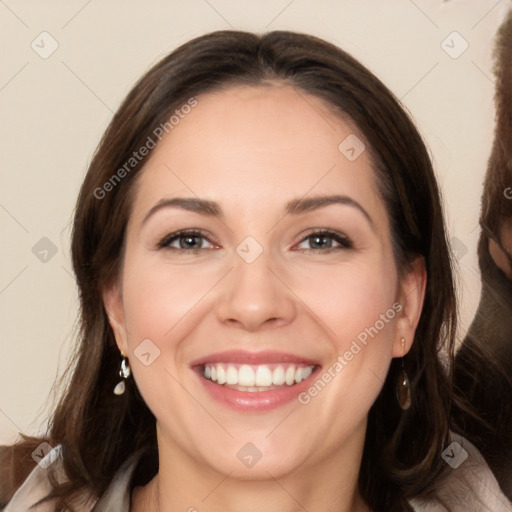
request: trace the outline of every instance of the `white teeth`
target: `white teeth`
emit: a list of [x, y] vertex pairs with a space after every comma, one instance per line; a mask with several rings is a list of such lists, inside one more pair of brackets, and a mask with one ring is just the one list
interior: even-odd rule
[[314, 369], [314, 365], [297, 367], [293, 364], [278, 365], [273, 370], [266, 365], [249, 366], [251, 365], [242, 365], [237, 368], [234, 364], [227, 365], [223, 363], [217, 363], [219, 364], [205, 365], [203, 374], [206, 379], [213, 381], [220, 385], [227, 385], [235, 389], [252, 392], [261, 391], [265, 391], [286, 385], [291, 386], [308, 378]]
[[267, 386], [267, 387], [272, 385], [272, 371], [266, 366], [258, 366], [255, 379], [255, 385], [258, 386]]
[[303, 368], [302, 373], [302, 380], [304, 380], [308, 378], [311, 374], [313, 370], [313, 367], [309, 366], [305, 368]]
[[238, 384], [242, 386], [253, 387], [255, 384], [255, 377], [253, 369], [247, 365], [242, 365], [239, 370], [238, 379]]
[[217, 379], [217, 383], [220, 384], [224, 384], [226, 381], [226, 373], [224, 369], [221, 365], [217, 365], [216, 367]]
[[272, 383], [275, 385], [283, 385], [285, 382], [286, 377], [285, 376], [285, 372], [282, 366], [277, 366], [274, 370], [272, 374]]
[[294, 384], [295, 380], [295, 368], [292, 364], [291, 366], [289, 366], [285, 374], [285, 380], [286, 384], [290, 386], [290, 385]]
[[228, 366], [226, 373], [226, 383], [230, 385], [234, 385], [238, 384], [238, 372], [236, 368], [232, 366]]

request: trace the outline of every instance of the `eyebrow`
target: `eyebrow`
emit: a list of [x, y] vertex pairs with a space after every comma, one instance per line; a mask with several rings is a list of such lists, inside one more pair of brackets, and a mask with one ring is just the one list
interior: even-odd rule
[[[348, 196], [342, 195], [329, 195], [295, 199], [287, 203], [285, 209], [285, 214], [296, 215], [312, 211], [334, 204], [338, 204], [350, 206], [360, 211], [372, 227], [375, 227], [373, 220], [364, 207], [358, 202]], [[149, 211], [144, 218], [142, 224], [146, 223], [148, 219], [158, 211], [167, 208], [178, 208], [193, 212], [201, 215], [221, 218], [225, 217], [219, 204], [213, 201], [196, 198], [171, 198], [169, 199], [162, 199], [155, 204]]]
[[365, 208], [358, 202], [348, 196], [342, 195], [330, 195], [328, 196], [320, 196], [308, 198], [303, 198], [290, 201], [286, 206], [286, 214], [299, 214], [311, 211], [333, 204], [338, 204], [350, 206], [360, 211], [373, 228], [374, 224], [373, 220]]
[[178, 208], [194, 212], [202, 215], [222, 218], [223, 214], [220, 207], [216, 202], [195, 198], [172, 198], [170, 199], [162, 199], [151, 208], [144, 218], [142, 224], [145, 224], [150, 217], [158, 211], [167, 208]]

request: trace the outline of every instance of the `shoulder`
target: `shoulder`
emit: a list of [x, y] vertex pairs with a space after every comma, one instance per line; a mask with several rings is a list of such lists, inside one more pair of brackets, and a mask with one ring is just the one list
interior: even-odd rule
[[[36, 504], [50, 493], [52, 489], [48, 475], [48, 471], [51, 465], [56, 472], [57, 477], [59, 481], [65, 480], [63, 471], [60, 445], [54, 448], [49, 445], [46, 447], [41, 447], [40, 455], [36, 453], [34, 457], [37, 462], [35, 467], [17, 490], [7, 505], [2, 512], [42, 512], [53, 512], [54, 508], [54, 504], [51, 500], [37, 505]], [[79, 512], [89, 512], [94, 505], [94, 500], [88, 499], [84, 494], [83, 506]]]
[[[415, 499], [410, 502], [414, 512], [512, 512], [512, 504], [502, 492], [494, 476], [477, 448], [465, 438], [452, 433], [452, 442], [443, 453], [443, 459], [452, 467], [451, 472], [438, 486], [430, 499]], [[51, 501], [35, 506], [37, 502], [47, 496], [51, 489], [47, 469], [54, 464], [57, 473], [63, 475], [61, 455], [61, 447], [57, 446], [47, 452], [14, 495], [3, 512], [37, 512], [53, 512], [54, 508]], [[80, 512], [102, 512], [114, 509], [120, 512], [128, 512], [130, 500], [130, 483], [133, 472], [140, 457], [140, 453], [134, 453], [119, 469], [107, 491], [99, 501], [84, 497], [84, 505], [80, 508]]]
[[451, 468], [451, 473], [435, 488], [432, 499], [415, 499], [410, 502], [414, 512], [512, 512], [512, 504], [500, 489], [497, 481], [479, 450], [470, 442], [461, 436], [451, 432], [451, 443], [443, 452], [442, 457]]
[[[20, 487], [2, 512], [54, 512], [54, 505], [51, 500], [35, 506], [39, 501], [47, 496], [51, 490], [51, 486], [48, 475], [48, 468], [52, 466], [60, 482], [65, 480], [65, 474], [62, 466], [61, 445], [48, 450], [45, 456], [40, 459], [35, 467]], [[115, 474], [109, 487], [99, 500], [86, 491], [80, 498], [80, 504], [77, 504], [75, 510], [79, 512], [108, 512], [114, 510], [118, 512], [129, 512], [130, 504], [130, 486], [133, 473], [142, 454], [142, 450], [132, 454]]]

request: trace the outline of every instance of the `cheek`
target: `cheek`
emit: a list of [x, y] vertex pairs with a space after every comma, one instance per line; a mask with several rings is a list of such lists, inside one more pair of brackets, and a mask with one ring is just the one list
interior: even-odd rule
[[[392, 344], [396, 336], [396, 319], [402, 308], [398, 301], [398, 279], [393, 261], [383, 257], [380, 263], [375, 262], [318, 269], [311, 275], [310, 286], [303, 286], [298, 293], [311, 310], [322, 322], [327, 339], [330, 344], [329, 348], [325, 347], [330, 356], [319, 377], [326, 385], [328, 392], [317, 391], [324, 388], [321, 383], [312, 390], [312, 395], [323, 395], [318, 402], [329, 414], [342, 409], [355, 420], [368, 410], [378, 394], [385, 380], [391, 359]], [[305, 396], [302, 401], [307, 402], [312, 396]], [[334, 417], [341, 418], [337, 413]]]
[[214, 284], [216, 280], [211, 271], [188, 272], [186, 266], [167, 264], [160, 256], [158, 260], [134, 249], [125, 262], [123, 276], [123, 303], [131, 366], [136, 383], [147, 405], [159, 420], [171, 421], [171, 411], [183, 411], [182, 418], [184, 422], [189, 410], [194, 410], [193, 404], [187, 394], [183, 393], [178, 383], [181, 379], [181, 372], [184, 364], [180, 342], [194, 323], [198, 315], [204, 314], [203, 297]]
[[218, 279], [216, 270], [206, 266], [199, 266], [190, 271], [186, 265], [166, 264], [160, 257], [158, 262], [154, 262], [157, 258], [140, 257], [135, 256], [126, 262], [123, 280], [123, 297], [126, 322], [131, 344], [142, 338], [154, 339], [157, 344], [166, 337], [166, 344], [174, 337], [169, 333], [176, 328], [185, 317], [194, 316], [202, 299], [213, 286]]
[[373, 332], [375, 326], [381, 335], [388, 334], [396, 316], [396, 312], [393, 307], [398, 295], [398, 281], [394, 263], [384, 256], [378, 261], [369, 260], [358, 263], [327, 266], [310, 269], [302, 275], [296, 275], [294, 289], [315, 316], [321, 319], [338, 353], [343, 353], [354, 339], [363, 338], [369, 329]]

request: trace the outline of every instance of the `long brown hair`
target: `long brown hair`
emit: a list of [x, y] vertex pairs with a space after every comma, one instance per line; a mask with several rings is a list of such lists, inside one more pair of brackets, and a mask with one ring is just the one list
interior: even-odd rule
[[122, 398], [111, 393], [118, 379], [119, 352], [102, 303], [102, 290], [119, 275], [125, 234], [136, 178], [143, 168], [144, 159], [100, 198], [98, 191], [181, 105], [205, 92], [238, 84], [264, 85], [277, 82], [289, 84], [299, 92], [315, 95], [341, 116], [350, 118], [357, 126], [371, 155], [377, 182], [388, 212], [392, 231], [394, 253], [398, 269], [404, 271], [416, 255], [424, 256], [428, 277], [425, 301], [414, 343], [404, 361], [413, 392], [413, 404], [405, 413], [396, 405], [395, 384], [400, 361], [393, 360], [383, 389], [370, 411], [359, 485], [363, 497], [374, 510], [408, 510], [407, 499], [426, 495], [442, 474], [445, 464], [440, 456], [449, 439], [451, 396], [450, 374], [441, 361], [440, 352], [444, 349], [452, 363], [456, 322], [454, 284], [439, 192], [426, 148], [414, 125], [391, 92], [373, 74], [344, 51], [316, 37], [281, 30], [261, 35], [237, 31], [219, 31], [191, 40], [164, 58], [139, 80], [115, 114], [100, 143], [81, 188], [75, 214], [72, 241], [72, 258], [80, 295], [81, 333], [65, 390], [50, 420], [48, 439], [51, 445], [62, 445], [63, 464], [70, 482], [59, 486], [55, 480], [52, 497], [59, 497], [56, 511], [67, 510], [72, 497], [87, 488], [100, 497], [123, 462], [140, 447], [148, 453], [143, 470], [136, 475], [134, 484], [140, 485], [150, 480], [158, 470], [155, 419], [142, 400], [132, 378]]
[[[456, 392], [464, 397], [478, 413], [481, 419], [469, 416], [458, 410], [454, 411], [454, 416], [463, 428], [466, 437], [477, 446], [494, 473], [504, 493], [512, 500], [512, 282], [497, 265], [490, 253], [489, 244], [491, 240], [497, 243], [505, 255], [507, 250], [502, 242], [500, 232], [504, 223], [512, 218], [512, 9], [498, 31], [494, 55], [496, 83], [495, 101], [497, 113], [494, 140], [488, 163], [483, 189], [480, 222], [482, 229], [478, 246], [479, 266], [481, 272], [482, 290], [478, 308], [468, 333], [456, 357], [454, 369], [454, 384]], [[508, 248], [508, 258], [512, 263], [512, 254]]]

